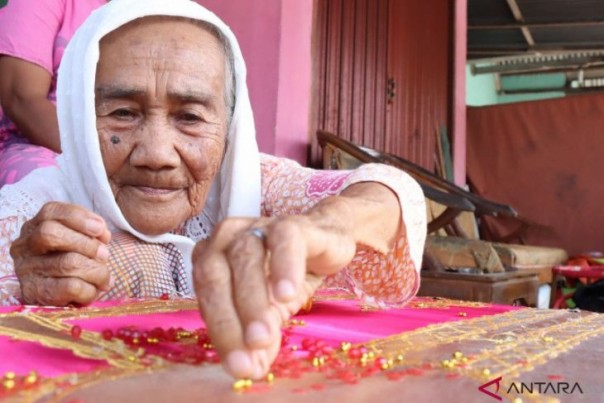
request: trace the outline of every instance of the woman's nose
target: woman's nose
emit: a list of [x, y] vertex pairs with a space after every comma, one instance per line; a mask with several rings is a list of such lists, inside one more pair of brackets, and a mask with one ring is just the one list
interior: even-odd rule
[[178, 131], [165, 120], [158, 118], [148, 118], [140, 128], [136, 144], [131, 154], [130, 159], [130, 164], [140, 167], [144, 167], [155, 170], [176, 168], [182, 162], [176, 146]]

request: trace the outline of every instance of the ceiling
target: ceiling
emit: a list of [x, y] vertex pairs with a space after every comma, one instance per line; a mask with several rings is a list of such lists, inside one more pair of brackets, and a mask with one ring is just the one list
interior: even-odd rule
[[503, 75], [552, 72], [563, 72], [567, 74], [569, 83], [574, 80], [582, 85], [604, 79], [604, 0], [468, 0], [468, 58], [475, 74], [486, 73], [497, 73]]

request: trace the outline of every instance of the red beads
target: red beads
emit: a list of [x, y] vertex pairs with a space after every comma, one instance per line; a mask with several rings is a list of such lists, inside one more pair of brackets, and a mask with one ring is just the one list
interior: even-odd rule
[[70, 331], [71, 335], [72, 338], [77, 339], [81, 337], [82, 330], [80, 326], [79, 325], [76, 325], [72, 326]]

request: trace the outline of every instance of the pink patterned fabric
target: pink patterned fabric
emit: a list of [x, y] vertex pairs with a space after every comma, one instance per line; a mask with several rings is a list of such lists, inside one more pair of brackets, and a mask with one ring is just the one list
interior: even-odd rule
[[[40, 66], [49, 72], [53, 77], [47, 98], [55, 102], [55, 97], [57, 70], [66, 46], [75, 31], [93, 10], [106, 3], [106, 0], [11, 0], [0, 7], [0, 55], [6, 55], [24, 60]], [[5, 184], [16, 182], [32, 170], [37, 168], [54, 165], [55, 153], [42, 147], [31, 145], [0, 108], [0, 187]]]
[[34, 169], [57, 165], [54, 159], [57, 154], [47, 148], [24, 143], [6, 144], [4, 148], [0, 148], [0, 187], [6, 184], [16, 183]]
[[[314, 304], [310, 313], [297, 316], [305, 321], [306, 325], [301, 327], [295, 327], [289, 342], [299, 345], [303, 338], [320, 338], [335, 347], [343, 341], [355, 343], [367, 342], [373, 339], [422, 328], [428, 325], [469, 319], [489, 315], [494, 315], [518, 309], [510, 306], [461, 307], [437, 308], [418, 308], [410, 307], [398, 309], [362, 312], [355, 301], [319, 301]], [[9, 338], [0, 336], [0, 356], [9, 358], [0, 360], [0, 374], [12, 371], [19, 375], [24, 375], [35, 369], [41, 376], [52, 377], [67, 373], [88, 371], [107, 365], [102, 362], [76, 357], [69, 351], [51, 349], [33, 343], [23, 342], [12, 342]], [[106, 329], [110, 329], [115, 332], [118, 328], [135, 325], [138, 330], [150, 330], [158, 326], [165, 327], [182, 327], [189, 330], [205, 327], [196, 309], [169, 313], [163, 313], [130, 316], [104, 317], [91, 319], [71, 320], [67, 323], [80, 325], [82, 329], [100, 332]], [[0, 308], [0, 313], [9, 312], [13, 309]], [[114, 304], [101, 303], [94, 306], [109, 306]], [[460, 311], [466, 313], [465, 317], [458, 316]], [[123, 302], [117, 305], [128, 304]]]
[[307, 197], [314, 198], [320, 198], [338, 193], [345, 181], [350, 176], [350, 172], [342, 172], [324, 171], [322, 172], [318, 172], [311, 177], [307, 184], [306, 191]]

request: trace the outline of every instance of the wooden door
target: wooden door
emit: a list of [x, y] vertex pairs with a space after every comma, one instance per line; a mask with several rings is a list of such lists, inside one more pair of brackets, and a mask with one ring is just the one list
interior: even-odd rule
[[[449, 74], [450, 2], [446, 0], [317, 0], [317, 61], [315, 94], [317, 101], [316, 125], [354, 142], [399, 155], [432, 170], [434, 163], [435, 131], [448, 128]], [[313, 163], [318, 161], [319, 151], [313, 138]]]
[[[317, 5], [317, 45], [318, 51], [316, 76], [318, 80], [315, 90], [317, 94], [317, 127], [334, 133], [346, 139], [375, 148], [383, 149], [386, 130], [386, 98], [388, 35], [388, 0], [318, 0]], [[316, 139], [313, 139], [313, 162], [319, 153], [316, 146]]]

